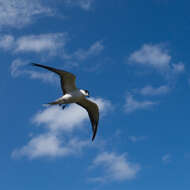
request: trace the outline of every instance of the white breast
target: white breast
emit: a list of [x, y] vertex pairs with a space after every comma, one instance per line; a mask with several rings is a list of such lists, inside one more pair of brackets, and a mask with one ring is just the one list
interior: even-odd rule
[[70, 93], [66, 94], [62, 97], [62, 100], [66, 103], [73, 103], [78, 101], [82, 98], [84, 98], [84, 95], [80, 92], [81, 91], [77, 89], [77, 90], [74, 91]]

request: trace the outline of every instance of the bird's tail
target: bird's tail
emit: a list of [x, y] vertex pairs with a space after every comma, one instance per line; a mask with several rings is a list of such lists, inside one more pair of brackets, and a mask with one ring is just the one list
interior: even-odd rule
[[60, 104], [58, 102], [54, 101], [55, 102], [51, 102], [43, 104], [43, 106], [48, 107], [46, 106], [55, 105]]

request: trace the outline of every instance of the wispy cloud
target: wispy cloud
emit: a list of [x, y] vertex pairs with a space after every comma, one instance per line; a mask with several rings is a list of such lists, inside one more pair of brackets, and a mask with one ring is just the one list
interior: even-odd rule
[[180, 62], [181, 63], [174, 63], [176, 64], [171, 63], [172, 57], [169, 53], [169, 50], [164, 47], [164, 45], [159, 45], [157, 44], [153, 45], [149, 44], [145, 44], [138, 50], [137, 50], [130, 55], [128, 59], [128, 64], [135, 64], [145, 66], [156, 69], [158, 71], [165, 74], [167, 73], [169, 75], [178, 73], [178, 74], [183, 72], [184, 70], [184, 64]]
[[89, 179], [92, 181], [97, 182], [117, 181], [121, 181], [134, 179], [139, 171], [140, 171], [140, 165], [135, 163], [133, 163], [127, 160], [126, 155], [124, 154], [119, 155], [113, 152], [107, 153], [109, 152], [104, 152], [97, 155], [97, 156], [94, 160], [92, 166], [93, 167], [103, 167], [103, 175]]
[[173, 70], [175, 73], [181, 73], [185, 71], [185, 67], [183, 63], [181, 62], [177, 64], [172, 64]]
[[129, 63], [133, 63], [150, 66], [151, 67], [155, 67], [153, 68], [164, 70], [169, 68], [169, 64], [171, 60], [171, 57], [166, 50], [159, 45], [152, 45], [144, 44], [140, 49], [132, 53], [129, 58]]
[[20, 60], [21, 59], [18, 59], [14, 60], [11, 64], [10, 71], [11, 69], [11, 74], [14, 78], [15, 77], [19, 76], [22, 72], [20, 71], [20, 67], [21, 67], [27, 64], [27, 63]]
[[5, 36], [1, 36], [0, 39], [0, 48], [4, 49], [5, 50], [9, 50], [13, 48], [15, 44], [15, 41], [13, 36], [11, 35], [3, 35]]
[[94, 0], [65, 0], [66, 3], [71, 6], [78, 6], [84, 10], [89, 11], [92, 7], [93, 2], [94, 4]]
[[34, 53], [41, 56], [46, 59], [50, 57], [57, 56], [65, 60], [65, 65], [68, 66], [78, 66], [81, 62], [86, 60], [89, 59], [94, 58], [99, 55], [104, 50], [104, 46], [102, 41], [97, 41], [90, 45], [89, 48], [85, 49], [79, 48], [72, 52], [68, 52], [67, 49], [68, 41], [70, 40], [69, 37], [68, 33], [64, 32], [66, 33], [51, 33], [35, 35], [29, 35], [23, 36], [16, 38], [14, 36], [10, 35], [2, 35], [0, 38], [0, 48], [11, 53], [18, 55], [18, 54], [29, 53]]
[[[49, 107], [40, 112], [38, 112], [34, 117], [32, 121], [38, 125], [43, 125], [51, 131], [58, 131], [62, 130], [66, 132], [71, 132], [84, 126], [84, 122], [88, 120], [89, 120], [88, 114], [87, 114], [86, 110], [75, 104], [71, 104], [71, 105], [67, 107], [63, 110], [60, 107], [56, 106]], [[97, 99], [90, 99], [98, 104], [100, 111], [100, 115], [104, 115], [107, 111], [111, 109], [111, 104], [109, 101], [99, 98], [95, 98]]]
[[52, 157], [67, 156], [75, 154], [79, 154], [82, 150], [82, 148], [90, 146], [90, 145], [89, 141], [79, 140], [75, 138], [72, 138], [66, 142], [61, 139], [58, 135], [51, 133], [46, 133], [42, 134], [32, 138], [28, 143], [28, 144], [19, 149], [15, 149], [12, 153], [12, 155], [14, 158], [23, 156], [27, 156], [31, 159], [42, 157]]
[[[89, 120], [87, 112], [77, 105], [72, 104], [63, 110], [59, 106], [54, 106], [47, 108], [42, 111], [38, 112], [33, 118], [33, 122], [38, 125], [42, 125], [46, 130], [46, 132], [32, 137], [30, 141], [24, 146], [20, 148], [15, 149], [12, 154], [13, 157], [26, 156], [32, 159], [40, 157], [49, 157], [66, 156], [77, 153], [81, 152], [84, 148], [90, 146], [90, 140], [81, 140], [80, 136], [77, 136], [76, 133], [77, 129], [83, 129], [84, 123], [85, 121]], [[98, 99], [93, 99], [98, 105], [100, 109], [101, 114], [103, 117], [105, 113], [110, 110], [111, 103], [107, 100], [100, 98], [96, 98]], [[91, 127], [89, 121], [89, 127]], [[68, 138], [68, 134], [69, 136], [69, 141]]]
[[102, 51], [104, 48], [102, 41], [98, 41], [96, 42], [90, 46], [90, 48], [86, 50], [80, 49], [76, 51], [73, 55], [75, 57], [77, 58], [75, 59], [84, 60], [90, 57], [95, 56], [102, 52]]
[[43, 52], [49, 52], [49, 55], [56, 55], [58, 49], [60, 49], [64, 47], [67, 41], [67, 34], [65, 33], [52, 33], [48, 34], [34, 35], [24, 36], [20, 38], [18, 40], [17, 38], [15, 52], [34, 52], [38, 53]]
[[24, 53], [28, 52], [41, 53], [46, 53], [46, 56], [50, 56], [57, 55], [58, 52], [63, 51], [64, 47], [65, 46], [68, 39], [68, 37], [67, 33], [47, 33], [49, 34], [33, 35], [23, 36], [19, 38], [15, 39], [14, 36], [10, 35], [5, 35], [0, 38], [0, 48], [2, 48], [5, 50], [10, 50], [16, 53]]
[[146, 96], [151, 96], [162, 95], [166, 94], [170, 91], [170, 87], [166, 85], [162, 85], [162, 86], [156, 88], [151, 86], [152, 85], [148, 85], [141, 89], [139, 91], [140, 94]]
[[[44, 82], [46, 82], [55, 83], [57, 78], [56, 77], [53, 73], [47, 72], [38, 72], [30, 70], [29, 71], [29, 61], [24, 61], [20, 59], [18, 59], [14, 60], [11, 64], [11, 65], [10, 69], [12, 77], [17, 77], [22, 75], [26, 75], [30, 77], [32, 79], [40, 79]], [[26, 68], [25, 65], [26, 66], [28, 66], [27, 70]]]
[[130, 136], [128, 137], [130, 141], [134, 143], [146, 140], [148, 138], [145, 136], [137, 136], [139, 137], [135, 136]]
[[104, 46], [102, 41], [98, 41], [94, 42], [88, 49], [81, 49], [81, 48], [77, 50], [72, 53], [68, 54], [70, 53], [65, 53], [63, 54], [63, 58], [67, 60], [68, 61], [70, 61], [76, 63], [92, 58], [93, 58], [98, 55], [104, 50]]
[[53, 13], [51, 9], [50, 8], [43, 5], [42, 5], [41, 1], [33, 0], [34, 1], [22, 0], [7, 0], [9, 1], [0, 0], [0, 28], [9, 26], [10, 27], [20, 28], [32, 22], [37, 16], [48, 15], [52, 15]]
[[[166, 84], [159, 86], [155, 87], [154, 85], [151, 85], [151, 80], [149, 85], [147, 85], [140, 89], [136, 89], [132, 90], [133, 93], [144, 98], [146, 96], [152, 96], [165, 95], [169, 93], [174, 87], [179, 75], [185, 72], [185, 67], [183, 63], [182, 62], [178, 62], [178, 63], [173, 62], [173, 59], [169, 49], [163, 44], [144, 44], [141, 48], [133, 52], [128, 58], [127, 63], [131, 65], [142, 66], [140, 67], [149, 70], [147, 71], [151, 71], [155, 70], [166, 82]], [[158, 102], [147, 100], [137, 101], [132, 94], [128, 94], [126, 98], [125, 110], [128, 114], [132, 112], [140, 109], [143, 110], [147, 109], [157, 104], [158, 104]]]
[[125, 112], [127, 113], [131, 113], [138, 110], [144, 110], [148, 109], [157, 104], [157, 102], [150, 101], [146, 100], [142, 101], [138, 101], [134, 99], [133, 95], [132, 95], [129, 93], [126, 98], [125, 108]]
[[171, 162], [171, 154], [166, 154], [161, 157], [163, 158], [161, 158], [163, 163], [167, 163]]

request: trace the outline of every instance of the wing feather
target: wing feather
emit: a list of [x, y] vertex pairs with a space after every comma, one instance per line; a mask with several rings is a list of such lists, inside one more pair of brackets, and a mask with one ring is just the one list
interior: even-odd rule
[[33, 66], [37, 66], [43, 68], [44, 68], [57, 74], [60, 76], [61, 85], [63, 93], [64, 94], [65, 94], [72, 91], [76, 89], [76, 83], [75, 85], [76, 76], [73, 74], [69, 72], [62, 70], [47, 66], [39, 64], [33, 63], [32, 64]]
[[83, 101], [77, 102], [77, 104], [83, 107], [87, 111], [91, 122], [93, 134], [92, 138], [92, 142], [94, 140], [97, 132], [99, 119], [99, 109], [96, 103], [93, 102], [85, 98], [86, 99], [81, 100]]

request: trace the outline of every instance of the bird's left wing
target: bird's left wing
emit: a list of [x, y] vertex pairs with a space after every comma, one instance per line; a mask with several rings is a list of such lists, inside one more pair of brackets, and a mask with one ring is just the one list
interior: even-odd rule
[[93, 141], [96, 135], [98, 126], [99, 116], [99, 109], [96, 103], [93, 102], [85, 98], [86, 99], [84, 99], [79, 102], [77, 102], [77, 104], [83, 107], [87, 111], [91, 122], [92, 128], [93, 133], [92, 140]]
[[46, 69], [55, 73], [59, 75], [61, 80], [61, 85], [63, 93], [65, 94], [75, 90], [76, 89], [76, 85], [75, 82], [76, 76], [73, 74], [64, 70], [57, 69], [52, 67], [47, 66], [35, 63], [30, 63], [34, 66], [40, 67]]

